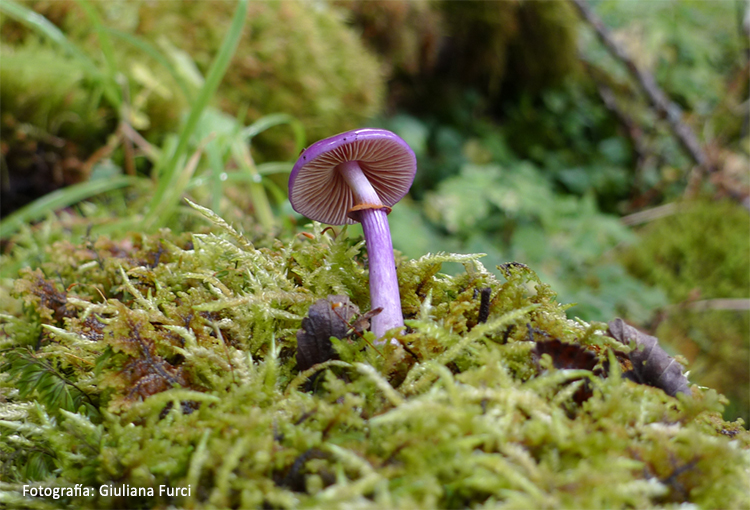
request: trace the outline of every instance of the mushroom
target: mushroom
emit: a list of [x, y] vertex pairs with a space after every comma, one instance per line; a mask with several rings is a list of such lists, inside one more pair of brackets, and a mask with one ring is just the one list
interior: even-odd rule
[[361, 221], [369, 258], [371, 309], [382, 308], [381, 312], [372, 318], [372, 331], [377, 338], [382, 338], [388, 330], [404, 326], [391, 237], [386, 216], [394, 205], [408, 192], [416, 174], [416, 159], [412, 149], [400, 138], [388, 130], [366, 128], [346, 132], [317, 142], [302, 152], [291, 173], [289, 183], [289, 199], [294, 210], [311, 219], [331, 225], [351, 224]]

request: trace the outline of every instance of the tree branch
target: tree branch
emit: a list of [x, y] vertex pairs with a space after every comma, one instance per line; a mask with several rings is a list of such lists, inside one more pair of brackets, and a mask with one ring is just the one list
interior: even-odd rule
[[578, 10], [584, 20], [592, 26], [599, 39], [613, 56], [624, 64], [630, 73], [636, 80], [651, 104], [662, 118], [666, 118], [672, 131], [690, 157], [702, 170], [711, 173], [713, 169], [700, 143], [689, 126], [683, 122], [681, 109], [667, 97], [657, 84], [652, 74], [639, 68], [626, 52], [612, 37], [609, 31], [602, 21], [590, 8], [584, 0], [570, 0]]

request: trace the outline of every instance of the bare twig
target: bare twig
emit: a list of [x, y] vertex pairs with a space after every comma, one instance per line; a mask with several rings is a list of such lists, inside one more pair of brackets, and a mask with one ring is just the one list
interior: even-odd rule
[[621, 220], [625, 225], [632, 226], [645, 223], [674, 214], [678, 211], [678, 205], [675, 203], [669, 203], [656, 207], [641, 211], [622, 217]]
[[123, 126], [127, 124], [123, 119], [117, 131], [120, 133], [124, 156], [124, 161], [125, 173], [132, 176], [136, 175], [135, 157], [132, 139], [125, 135]]
[[679, 304], [673, 306], [678, 307], [684, 306], [691, 310], [697, 311], [716, 310], [722, 310], [743, 311], [750, 310], [750, 299], [732, 299], [727, 298], [723, 299], [714, 299], [695, 301], [688, 303]]
[[131, 126], [126, 122], [122, 122], [120, 126], [121, 131], [124, 137], [133, 141], [133, 142], [154, 164], [160, 156], [159, 151], [144, 138]]
[[583, 64], [585, 69], [597, 88], [597, 91], [604, 105], [618, 120], [624, 129], [633, 146], [636, 156], [636, 182], [632, 183], [636, 189], [644, 169], [648, 164], [652, 164], [656, 157], [649, 149], [647, 144], [644, 139], [643, 130], [617, 102], [614, 91], [601, 79], [597, 75], [596, 69], [581, 57], [580, 59]]
[[712, 173], [713, 169], [701, 145], [690, 127], [683, 122], [681, 109], [667, 97], [657, 84], [652, 74], [638, 67], [623, 48], [613, 39], [609, 31], [602, 21], [590, 8], [584, 0], [570, 0], [580, 13], [583, 19], [593, 27], [599, 39], [613, 56], [624, 64], [636, 80], [659, 115], [667, 120], [672, 131], [691, 158], [705, 172]]

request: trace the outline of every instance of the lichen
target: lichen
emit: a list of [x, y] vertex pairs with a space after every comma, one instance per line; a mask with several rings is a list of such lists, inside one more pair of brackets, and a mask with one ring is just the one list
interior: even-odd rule
[[[166, 230], [152, 236], [133, 234], [120, 242], [103, 238], [81, 245], [61, 241], [47, 249], [56, 256], [35, 269], [25, 269], [14, 285], [21, 312], [3, 315], [3, 371], [0, 422], [1, 500], [10, 507], [182, 508], [328, 507], [415, 508], [662, 507], [683, 503], [722, 508], [747, 506], [750, 436], [741, 424], [721, 420], [722, 397], [714, 391], [692, 385], [690, 396], [670, 397], [660, 389], [627, 381], [612, 348], [617, 342], [601, 334], [604, 325], [569, 321], [553, 292], [524, 264], [501, 265], [502, 281], [482, 266], [479, 255], [435, 254], [396, 260], [407, 328], [396, 344], [376, 345], [369, 331], [331, 340], [337, 357], [300, 373], [296, 365], [296, 333], [311, 304], [332, 294], [348, 296], [363, 314], [370, 309], [363, 242], [315, 223], [308, 233], [283, 241], [249, 240], [204, 209], [213, 224], [213, 234], [176, 235]], [[557, 369], [546, 354], [534, 357], [536, 341], [553, 339], [591, 352], [585, 368]], [[53, 498], [23, 497], [21, 487], [28, 483], [57, 487], [94, 487], [94, 495]], [[154, 488], [154, 496], [106, 496], [109, 487]], [[442, 262], [463, 263], [466, 272], [452, 277], [439, 272]], [[191, 487], [190, 496], [159, 495], [158, 486]], [[490, 288], [489, 314], [480, 317], [480, 296]], [[585, 401], [575, 397], [585, 384], [591, 390]]]

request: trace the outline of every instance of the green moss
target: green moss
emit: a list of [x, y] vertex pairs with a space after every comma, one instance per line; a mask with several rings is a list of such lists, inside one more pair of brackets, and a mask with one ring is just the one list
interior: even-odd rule
[[560, 83], [562, 79], [580, 68], [577, 53], [578, 27], [578, 16], [569, 2], [549, 2], [521, 1], [517, 12], [519, 36], [511, 40], [508, 48], [509, 62], [509, 75], [513, 77], [513, 82], [522, 82], [522, 90], [541, 90]]
[[750, 294], [750, 240], [750, 217], [742, 206], [728, 202], [699, 202], [682, 204], [678, 213], [650, 224], [639, 233], [640, 241], [628, 249], [621, 257], [630, 272], [648, 282], [659, 286], [667, 292], [674, 306], [667, 310], [656, 331], [657, 335], [684, 355], [691, 364], [691, 376], [698, 383], [713, 387], [727, 395], [732, 401], [728, 416], [750, 419], [750, 376], [747, 370], [750, 357], [750, 313], [746, 310], [713, 310], [710, 303], [704, 308], [690, 304], [695, 301], [722, 299], [747, 299]]
[[624, 261], [631, 272], [640, 277], [665, 289], [675, 301], [683, 301], [691, 297], [699, 299], [730, 298], [744, 298], [750, 295], [750, 273], [746, 270], [750, 265], [750, 242], [747, 237], [750, 230], [750, 217], [741, 205], [728, 202], [703, 202], [685, 203], [678, 213], [654, 222], [643, 229], [640, 242], [624, 255]]
[[[576, 54], [578, 19], [571, 6], [564, 2], [509, 1], [503, 2], [469, 1], [421, 1], [400, 2], [375, 0], [366, 2], [335, 1], [350, 12], [349, 21], [362, 32], [362, 39], [381, 56], [389, 73], [391, 94], [402, 105], [409, 105], [412, 110], [431, 112], [442, 116], [458, 114], [447, 109], [446, 105], [465, 102], [472, 111], [485, 108], [491, 112], [500, 112], [509, 95], [525, 91], [536, 92], [557, 84], [565, 77], [579, 69]], [[470, 116], [466, 123], [475, 123], [476, 119]]]
[[102, 140], [108, 128], [106, 112], [96, 104], [96, 95], [86, 85], [86, 73], [74, 59], [67, 58], [54, 49], [35, 42], [16, 47], [2, 44], [2, 64], [0, 68], [0, 79], [3, 85], [0, 91], [0, 99], [3, 105], [3, 120], [6, 133], [14, 128], [25, 132], [26, 137], [48, 142], [52, 136], [67, 138], [84, 145], [91, 145], [93, 140]]
[[398, 1], [384, 0], [372, 0], [365, 2], [354, 2], [347, 0], [332, 0], [334, 5], [348, 11], [347, 21], [356, 27], [365, 43], [382, 57], [390, 76], [407, 75], [414, 77], [419, 74], [431, 71], [437, 60], [441, 44], [440, 39], [445, 29], [438, 3], [427, 0]]
[[[750, 434], [720, 418], [723, 396], [694, 385], [691, 397], [670, 398], [662, 390], [625, 381], [600, 327], [567, 320], [552, 291], [522, 264], [503, 265], [503, 282], [479, 264], [480, 255], [430, 255], [397, 263], [408, 332], [398, 337], [403, 346], [374, 346], [370, 332], [333, 341], [339, 358], [299, 374], [295, 363], [296, 331], [310, 304], [329, 294], [346, 294], [364, 313], [369, 307], [362, 243], [314, 224], [311, 234], [285, 242], [253, 243], [204, 210], [213, 221], [215, 233], [178, 236], [165, 230], [154, 236], [132, 235], [118, 243], [104, 238], [80, 246], [63, 241], [47, 248], [56, 258], [22, 274], [14, 286], [24, 308], [3, 316], [3, 402], [0, 406], [0, 458], [4, 475], [0, 496], [9, 506], [120, 508], [174, 506], [198, 508], [271, 506], [280, 508], [365, 506], [381, 508], [514, 507], [647, 507], [689, 502], [706, 507], [739, 507], [747, 504]], [[606, 379], [585, 370], [555, 370], [546, 358], [533, 362], [534, 340], [549, 337], [586, 346], [611, 365]], [[59, 499], [22, 497], [20, 487], [37, 479], [52, 487], [143, 487], [155, 489], [155, 496], [69, 495]], [[480, 323], [478, 289], [491, 288], [489, 321]], [[159, 496], [158, 485], [191, 487], [190, 496]], [[463, 263], [466, 272], [454, 277], [439, 273], [442, 262]], [[576, 402], [576, 390], [588, 383], [593, 396]], [[315, 372], [320, 374], [312, 386], [305, 382]]]
[[[359, 126], [367, 119], [379, 112], [384, 91], [378, 63], [364, 48], [354, 33], [344, 26], [336, 12], [323, 4], [315, 6], [305, 2], [252, 2], [248, 15], [248, 26], [221, 88], [219, 101], [226, 110], [234, 112], [247, 107], [247, 118], [254, 119], [268, 113], [283, 112], [296, 116], [305, 124], [311, 139]], [[143, 2], [139, 10], [139, 33], [148, 38], [165, 35], [178, 47], [191, 54], [199, 68], [205, 69], [224, 35], [224, 27], [234, 7], [229, 3], [193, 2], [187, 6], [164, 2], [151, 3]]]
[[[379, 62], [363, 45], [354, 31], [344, 25], [338, 10], [323, 3], [314, 4], [301, 1], [250, 2], [245, 31], [216, 97], [217, 106], [234, 115], [244, 111], [246, 122], [271, 113], [284, 112], [302, 120], [310, 139], [318, 139], [331, 133], [359, 127], [380, 111], [384, 98], [384, 81]], [[205, 75], [223, 39], [235, 7], [233, 2], [182, 2], [113, 1], [94, 3], [105, 25], [134, 35], [152, 43], [170, 58], [181, 74], [193, 70], [183, 62], [186, 56]], [[129, 78], [131, 99], [135, 102], [139, 95], [139, 119], [130, 120], [154, 138], [173, 128], [187, 102], [165, 69], [142, 52], [116, 38], [117, 67]], [[98, 42], [82, 9], [69, 4], [56, 20], [70, 39], [86, 48], [98, 48]], [[261, 136], [257, 143], [260, 148], [278, 157], [281, 149], [289, 149], [286, 133], [281, 136], [272, 132]], [[47, 2], [31, 2], [34, 8], [49, 12]], [[147, 93], [148, 84], [159, 85]], [[29, 40], [18, 36], [15, 40]]]

